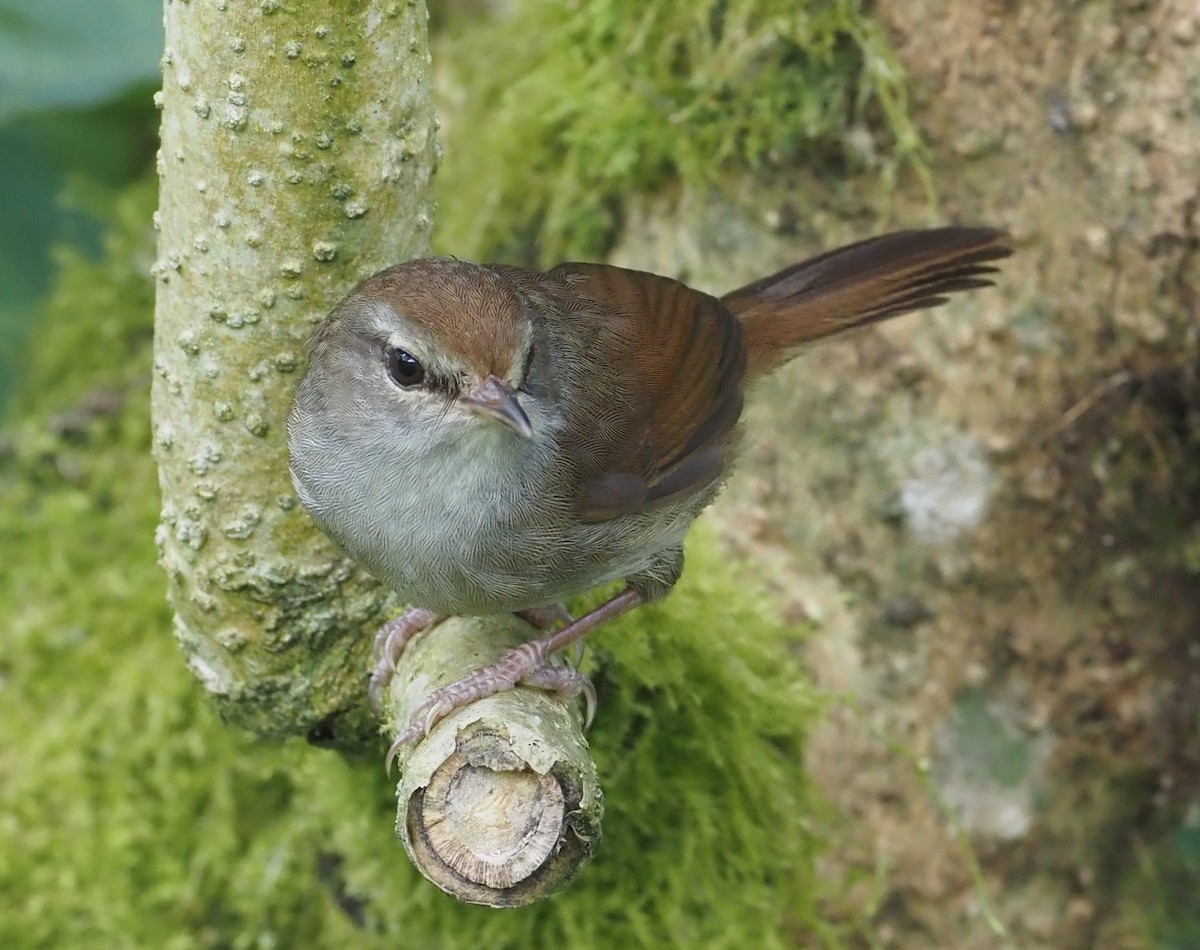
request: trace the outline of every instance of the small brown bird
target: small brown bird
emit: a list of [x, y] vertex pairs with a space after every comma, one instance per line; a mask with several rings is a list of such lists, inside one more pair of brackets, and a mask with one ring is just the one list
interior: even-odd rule
[[575, 669], [546, 666], [547, 655], [576, 641], [604, 621], [669, 593], [683, 570], [683, 540], [693, 520], [716, 496], [736, 451], [744, 388], [821, 338], [943, 302], [950, 293], [988, 286], [997, 261], [1011, 253], [1004, 231], [979, 227], [948, 227], [887, 234], [817, 256], [717, 298], [654, 274], [597, 264], [564, 263], [547, 272], [445, 259], [419, 259], [391, 267], [364, 281], [336, 306], [314, 335], [308, 372], [299, 387], [289, 422], [291, 473], [299, 496], [319, 526], [347, 553], [413, 605], [379, 632], [372, 694], [377, 699], [409, 637], [449, 615], [516, 611], [546, 629], [562, 616], [561, 599], [622, 579], [625, 589], [592, 612], [511, 651], [499, 663], [429, 695], [394, 748], [417, 740], [449, 711], [522, 682], [574, 695], [584, 690], [593, 709], [591, 686]]

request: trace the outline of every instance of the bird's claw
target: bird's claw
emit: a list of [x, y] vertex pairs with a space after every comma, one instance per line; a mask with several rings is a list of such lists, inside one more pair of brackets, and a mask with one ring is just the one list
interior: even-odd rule
[[529, 672], [520, 679], [521, 684], [542, 689], [559, 695], [567, 699], [574, 698], [582, 693], [585, 701], [585, 715], [584, 730], [589, 729], [593, 721], [598, 704], [597, 694], [594, 686], [589, 678], [573, 666], [555, 666], [545, 665]]
[[433, 726], [452, 710], [448, 709], [442, 712], [435, 708], [422, 718], [415, 718], [390, 746], [385, 759], [385, 768], [389, 776], [393, 762], [402, 749], [408, 746], [414, 746], [427, 737]]
[[397, 617], [382, 626], [376, 633], [372, 650], [375, 667], [371, 674], [368, 689], [369, 702], [376, 713], [382, 715], [385, 707], [387, 689], [396, 671], [398, 661], [409, 641], [417, 634], [441, 621], [443, 616], [422, 608], [410, 607]]

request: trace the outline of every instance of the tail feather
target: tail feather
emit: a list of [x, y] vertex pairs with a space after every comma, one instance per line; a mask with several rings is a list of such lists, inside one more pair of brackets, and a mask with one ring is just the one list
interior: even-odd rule
[[819, 339], [911, 311], [941, 305], [951, 293], [991, 286], [990, 276], [999, 270], [990, 263], [1011, 255], [1006, 231], [982, 227], [946, 227], [933, 229], [894, 232], [831, 251], [792, 266], [727, 294], [722, 301], [741, 320], [748, 356], [748, 374], [754, 376], [769, 371], [789, 359], [801, 346]]

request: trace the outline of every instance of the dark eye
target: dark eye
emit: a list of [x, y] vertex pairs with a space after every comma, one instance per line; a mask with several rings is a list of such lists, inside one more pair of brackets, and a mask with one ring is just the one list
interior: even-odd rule
[[420, 385], [425, 379], [425, 371], [422, 365], [411, 353], [402, 349], [389, 347], [386, 352], [387, 367], [390, 378], [398, 385], [405, 388]]

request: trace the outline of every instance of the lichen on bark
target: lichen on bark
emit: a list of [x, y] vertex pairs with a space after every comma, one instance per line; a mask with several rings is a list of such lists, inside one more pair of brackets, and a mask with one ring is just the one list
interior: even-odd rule
[[326, 543], [297, 505], [287, 476], [285, 420], [310, 329], [357, 280], [395, 261], [427, 252], [431, 222], [431, 181], [436, 155], [424, 2], [193, 3], [170, 0], [165, 5], [166, 46], [163, 61], [161, 176], [152, 434], [164, 501], [158, 543], [176, 615], [176, 631], [190, 664], [227, 718], [267, 736], [310, 733], [350, 742], [370, 732], [361, 701], [367, 630], [382, 618], [388, 594]]

